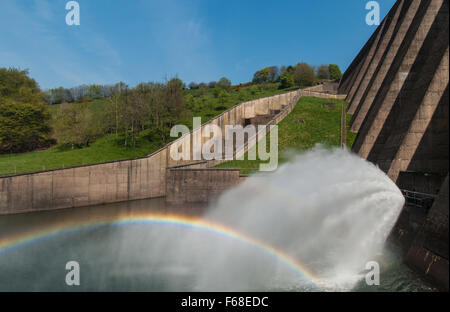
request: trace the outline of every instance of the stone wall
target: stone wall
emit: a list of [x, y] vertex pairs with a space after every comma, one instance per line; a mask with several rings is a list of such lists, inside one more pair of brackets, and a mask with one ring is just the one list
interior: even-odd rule
[[167, 178], [166, 201], [170, 204], [180, 204], [207, 203], [213, 201], [223, 192], [228, 189], [239, 184], [240, 180], [240, 169], [208, 169], [172, 168], [167, 170]]
[[164, 149], [149, 157], [133, 160], [121, 161], [103, 164], [80, 167], [7, 177], [0, 179], [0, 214], [7, 214], [54, 209], [67, 208], [157, 197], [165, 196], [165, 178], [166, 150]]

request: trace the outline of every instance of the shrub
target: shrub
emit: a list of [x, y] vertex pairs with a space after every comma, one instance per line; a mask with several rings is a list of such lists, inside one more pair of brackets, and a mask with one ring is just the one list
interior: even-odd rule
[[342, 76], [341, 70], [340, 69], [338, 65], [334, 64], [331, 64], [329, 65], [330, 79], [335, 80], [340, 80]]
[[11, 69], [1, 68], [0, 71], [0, 153], [16, 153], [30, 151], [37, 148], [46, 147], [52, 143], [49, 137], [51, 129], [49, 125], [50, 115], [48, 108], [44, 101], [42, 93], [34, 79], [28, 77], [28, 71], [23, 71], [12, 68]]
[[287, 71], [283, 73], [280, 78], [280, 89], [285, 89], [294, 86], [294, 79], [292, 73], [291, 73]]

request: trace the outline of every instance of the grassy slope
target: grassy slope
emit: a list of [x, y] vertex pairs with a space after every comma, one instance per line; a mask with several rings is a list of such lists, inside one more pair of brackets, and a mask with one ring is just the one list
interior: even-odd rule
[[229, 96], [225, 103], [220, 103], [220, 100], [214, 96], [214, 89], [206, 89], [203, 94], [207, 99], [207, 104], [203, 105], [201, 102], [200, 97], [202, 93], [200, 90], [189, 90], [185, 92], [187, 96], [191, 95], [194, 96], [194, 103], [190, 110], [193, 113], [181, 119], [180, 123], [189, 127], [192, 128], [192, 117], [202, 117], [202, 124], [219, 115], [223, 112], [240, 103], [251, 100], [275, 95], [298, 89], [297, 87], [281, 90], [278, 89], [279, 83], [271, 83], [273, 84], [257, 85], [252, 89], [259, 88], [255, 93], [251, 93], [251, 87], [245, 87], [240, 89], [239, 91], [235, 90], [229, 92]]
[[[0, 175], [30, 172], [68, 167], [118, 160], [143, 157], [155, 151], [164, 146], [168, 142], [164, 142], [152, 132], [145, 130], [140, 135], [138, 139], [136, 148], [126, 147], [122, 145], [123, 139], [116, 143], [114, 136], [108, 135], [98, 139], [89, 148], [75, 149], [71, 149], [55, 146], [47, 150], [20, 154], [6, 155], [0, 155]], [[179, 123], [187, 126], [192, 127], [192, 116], [198, 117], [202, 117], [202, 123], [207, 121], [235, 105], [247, 100], [269, 96], [285, 92], [289, 90], [278, 90], [278, 84], [269, 84], [256, 90], [249, 87], [242, 88], [238, 91], [230, 91], [230, 95], [224, 104], [220, 103], [219, 99], [215, 98], [213, 89], [199, 90], [186, 90], [186, 96], [190, 95], [194, 96], [194, 103], [190, 113], [180, 119]], [[101, 111], [106, 100], [94, 100], [88, 104], [90, 108], [93, 112]], [[207, 100], [206, 104], [200, 102], [200, 97], [201, 93]], [[52, 112], [56, 112], [57, 104], [51, 107]]]
[[[341, 104], [348, 105], [345, 101], [341, 100], [322, 99], [311, 97], [303, 97], [289, 115], [278, 124], [279, 152], [279, 164], [287, 161], [288, 157], [287, 152], [292, 150], [298, 152], [304, 151], [313, 147], [318, 143], [331, 147], [340, 145], [340, 128]], [[247, 153], [243, 162], [238, 160], [227, 162], [217, 166], [219, 168], [241, 168], [241, 174], [248, 174], [257, 171], [259, 167], [260, 160], [247, 160]], [[347, 130], [347, 145], [351, 147], [355, 139], [356, 135]], [[330, 109], [324, 108], [322, 104], [331, 102], [335, 104], [334, 108]], [[347, 126], [350, 121], [352, 115], [347, 115]], [[294, 120], [304, 120], [306, 123], [295, 123]], [[267, 141], [267, 149], [270, 143]]]

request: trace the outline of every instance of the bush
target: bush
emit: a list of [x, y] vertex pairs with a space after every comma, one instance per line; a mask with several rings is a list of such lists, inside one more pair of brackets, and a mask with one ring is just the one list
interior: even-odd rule
[[259, 91], [259, 88], [258, 87], [254, 85], [255, 86], [251, 86], [249, 89], [249, 90], [252, 95], [256, 95]]
[[31, 151], [37, 148], [46, 147], [52, 144], [49, 135], [51, 129], [49, 125], [50, 115], [48, 108], [44, 101], [42, 93], [35, 80], [28, 77], [28, 72], [12, 68], [13, 69], [0, 68], [0, 153], [15, 153]]
[[230, 95], [225, 90], [221, 90], [218, 95], [217, 97], [219, 101], [219, 103], [223, 106], [226, 104]]

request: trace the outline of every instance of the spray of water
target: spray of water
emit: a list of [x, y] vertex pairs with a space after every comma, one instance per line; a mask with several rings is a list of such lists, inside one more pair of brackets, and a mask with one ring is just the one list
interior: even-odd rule
[[[225, 193], [211, 210], [207, 218], [220, 222], [278, 248], [289, 254], [310, 269], [330, 290], [350, 290], [361, 278], [367, 262], [373, 260], [382, 251], [385, 241], [396, 221], [404, 204], [404, 198], [398, 188], [380, 169], [346, 150], [338, 149], [330, 150], [318, 147], [311, 151], [297, 156], [274, 173], [254, 176], [250, 178], [236, 188]], [[208, 257], [208, 263], [221, 263], [223, 267], [234, 267], [226, 263], [231, 261], [229, 249]], [[210, 271], [221, 270], [215, 265], [208, 265], [201, 271], [202, 288], [214, 287], [208, 277], [215, 274]], [[245, 263], [244, 267], [252, 267], [252, 258], [240, 258], [240, 262]]]

